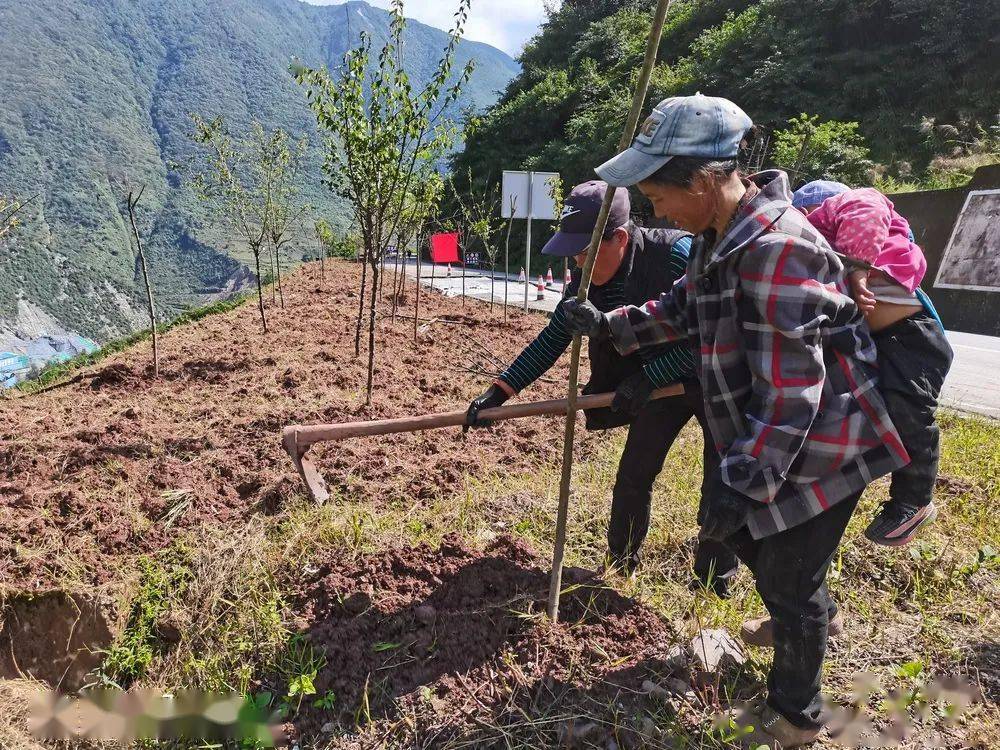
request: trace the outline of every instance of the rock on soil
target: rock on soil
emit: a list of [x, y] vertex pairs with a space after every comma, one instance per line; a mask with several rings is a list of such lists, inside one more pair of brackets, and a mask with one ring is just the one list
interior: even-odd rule
[[[405, 706], [430, 707], [444, 720], [459, 723], [468, 712], [498, 711], [512, 701], [539, 715], [550, 705], [592, 701], [605, 707], [610, 699], [646, 701], [640, 689], [645, 679], [658, 679], [669, 672], [666, 657], [678, 638], [671, 625], [643, 605], [606, 587], [601, 579], [579, 569], [566, 570], [563, 583], [573, 589], [563, 597], [560, 625], [551, 627], [543, 617], [548, 587], [548, 561], [512, 537], [502, 537], [478, 552], [451, 535], [436, 549], [426, 545], [346, 561], [333, 557], [299, 588], [294, 607], [308, 621], [307, 638], [328, 660], [316, 681], [318, 694], [336, 693], [338, 718], [348, 726], [364, 701], [374, 717], [394, 715]], [[321, 732], [331, 719], [331, 712], [305, 708], [296, 725], [304, 738]], [[359, 600], [371, 605], [359, 608]]]
[[692, 641], [690, 646], [693, 657], [702, 671], [709, 673], [714, 673], [732, 666], [740, 666], [746, 662], [747, 657], [742, 647], [726, 630], [718, 629], [700, 631]]

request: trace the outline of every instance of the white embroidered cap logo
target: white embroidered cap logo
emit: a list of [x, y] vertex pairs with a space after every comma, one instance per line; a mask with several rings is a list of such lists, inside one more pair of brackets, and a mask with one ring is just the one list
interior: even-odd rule
[[570, 216], [580, 213], [580, 210], [571, 205], [567, 204], [563, 207], [560, 217], [560, 221], [564, 220]]

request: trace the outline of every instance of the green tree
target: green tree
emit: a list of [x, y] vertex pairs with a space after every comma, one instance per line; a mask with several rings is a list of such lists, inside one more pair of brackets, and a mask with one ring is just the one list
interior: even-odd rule
[[286, 184], [296, 167], [298, 148], [286, 132], [280, 129], [268, 131], [257, 121], [252, 121], [248, 134], [241, 136], [230, 135], [221, 116], [208, 121], [198, 115], [192, 115], [195, 131], [190, 138], [201, 147], [192, 164], [193, 174], [191, 182], [197, 196], [211, 205], [247, 243], [255, 262], [259, 310], [264, 333], [268, 330], [262, 289], [261, 254], [272, 235], [277, 204], [282, 198], [281, 185]]
[[819, 117], [802, 114], [789, 121], [787, 128], [775, 132], [773, 138], [773, 161], [776, 166], [787, 171], [794, 182], [799, 184], [816, 179], [838, 180], [853, 185], [869, 184], [872, 179], [874, 164], [869, 158], [869, 150], [858, 130], [859, 126], [857, 122], [820, 121]]
[[0, 241], [21, 224], [19, 216], [27, 202], [22, 202], [0, 195]]
[[[915, 175], [943, 157], [953, 159], [955, 136], [939, 132], [930, 140], [920, 127], [922, 116], [965, 130], [960, 122], [979, 122], [988, 131], [996, 116], [1000, 69], [995, 63], [995, 30], [1000, 24], [1000, 3], [975, 0], [749, 0], [675, 0], [668, 16], [647, 107], [664, 97], [702, 92], [727, 97], [743, 106], [764, 134], [789, 128], [788, 121], [804, 111], [818, 116], [821, 122], [859, 123], [856, 133], [863, 137], [874, 161], [908, 164]], [[558, 170], [570, 185], [593, 177], [593, 167], [611, 156], [648, 29], [651, 0], [564, 0], [521, 54], [522, 69], [495, 106], [478, 115], [478, 127], [451, 165], [459, 177], [470, 168], [477, 176], [499, 168]], [[963, 157], [963, 172], [990, 157], [981, 153]], [[981, 144], [985, 138], [971, 131], [957, 140]]]
[[424, 86], [415, 89], [403, 60], [403, 36], [406, 26], [403, 0], [392, 0], [390, 32], [376, 59], [372, 59], [372, 39], [365, 34], [361, 46], [348, 52], [337, 75], [296, 65], [292, 72], [304, 87], [320, 128], [329, 136], [324, 168], [328, 184], [350, 202], [363, 244], [364, 267], [356, 334], [356, 356], [360, 356], [361, 318], [367, 275], [369, 284], [367, 405], [371, 403], [375, 366], [376, 315], [380, 275], [386, 247], [396, 235], [406, 215], [407, 199], [416, 175], [428, 174], [455, 143], [457, 128], [445, 112], [455, 102], [474, 71], [471, 61], [455, 76], [454, 60], [464, 29], [471, 0], [460, 0], [447, 44], [432, 76]]

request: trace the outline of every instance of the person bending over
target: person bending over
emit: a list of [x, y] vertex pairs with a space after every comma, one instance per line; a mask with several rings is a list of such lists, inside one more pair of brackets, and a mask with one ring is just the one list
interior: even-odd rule
[[601, 178], [616, 186], [638, 185], [656, 211], [695, 235], [687, 276], [658, 298], [607, 313], [589, 303], [562, 302], [568, 332], [610, 339], [622, 355], [690, 337], [695, 342], [707, 421], [718, 456], [699, 516], [703, 537], [726, 543], [750, 569], [773, 624], [774, 655], [766, 699], [737, 720], [753, 729], [748, 741], [788, 748], [813, 742], [822, 730], [821, 677], [833, 604], [826, 586], [827, 571], [866, 484], [907, 464], [907, 455], [876, 386], [876, 350], [861, 311], [851, 297], [844, 262], [799, 211], [793, 209], [787, 174], [775, 170], [744, 178], [737, 169], [738, 148], [753, 122], [729, 100], [698, 95], [663, 100], [645, 122], [631, 148], [596, 170]]
[[[607, 429], [628, 424], [628, 435], [614, 486], [608, 536], [609, 562], [631, 575], [639, 563], [641, 546], [649, 529], [653, 486], [669, 450], [682, 428], [694, 417], [703, 425], [706, 464], [710, 467], [716, 455], [704, 430], [702, 399], [693, 375], [693, 355], [686, 339], [633, 355], [621, 356], [608, 341], [590, 342], [591, 379], [584, 393], [616, 392], [612, 408], [586, 411], [588, 429]], [[628, 190], [618, 189], [612, 205], [608, 228], [600, 245], [590, 290], [591, 299], [602, 310], [610, 311], [622, 305], [639, 303], [671, 287], [685, 273], [692, 236], [684, 231], [638, 228], [630, 219], [631, 208]], [[572, 343], [559, 307], [546, 327], [486, 392], [470, 404], [467, 421], [472, 427], [487, 424], [477, 416], [480, 409], [501, 405], [545, 374]], [[558, 231], [542, 251], [553, 257], [574, 257], [578, 265], [567, 293], [575, 295], [580, 283], [582, 267], [607, 187], [602, 181], [592, 181], [574, 187], [566, 201]], [[722, 545], [712, 541], [700, 545], [694, 562], [696, 580], [724, 597], [738, 564], [734, 554]], [[653, 389], [684, 381], [685, 395], [649, 402]]]

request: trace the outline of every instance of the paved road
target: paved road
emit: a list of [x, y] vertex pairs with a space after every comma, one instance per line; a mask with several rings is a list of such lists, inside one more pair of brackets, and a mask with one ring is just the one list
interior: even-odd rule
[[944, 406], [1000, 419], [1000, 338], [957, 332], [948, 332], [948, 337], [955, 352], [954, 364], [946, 382], [941, 401]]
[[[502, 273], [497, 273], [493, 282], [493, 290], [494, 300], [502, 304], [504, 297], [504, 285], [507, 284], [508, 305], [523, 308], [526, 290], [529, 309], [546, 312], [552, 312], [562, 298], [563, 284], [558, 280], [543, 291], [542, 299], [538, 299], [537, 278], [528, 283], [519, 282], [515, 275], [505, 278]], [[447, 267], [438, 265], [434, 270], [432, 279], [430, 264], [424, 263], [421, 267], [421, 278], [425, 286], [432, 286], [446, 296], [459, 297], [463, 292], [463, 281], [461, 268], [457, 266], [451, 268], [451, 277], [447, 276]], [[489, 274], [467, 269], [464, 281], [465, 296], [489, 302], [491, 282]], [[405, 270], [411, 278], [416, 275], [416, 264], [410, 261]]]
[[[958, 410], [1000, 419], [1000, 338], [948, 331], [948, 337], [955, 351], [955, 359], [941, 398], [942, 405]], [[530, 309], [552, 312], [562, 297], [562, 284], [557, 281], [551, 288], [545, 290], [544, 299], [538, 301], [535, 282], [527, 286]], [[434, 287], [449, 296], [462, 296], [461, 270], [457, 267], [452, 268], [452, 276], [448, 278], [444, 267], [435, 268]], [[490, 294], [490, 276], [468, 270], [465, 281], [465, 295], [487, 301]], [[523, 305], [526, 285], [511, 276], [507, 281], [509, 303], [519, 307]], [[504, 279], [502, 274], [497, 274], [494, 291], [497, 300], [502, 303], [504, 291]], [[425, 263], [420, 270], [425, 284], [431, 285], [430, 267]], [[406, 269], [409, 274], [415, 276], [416, 268], [414, 263]]]

